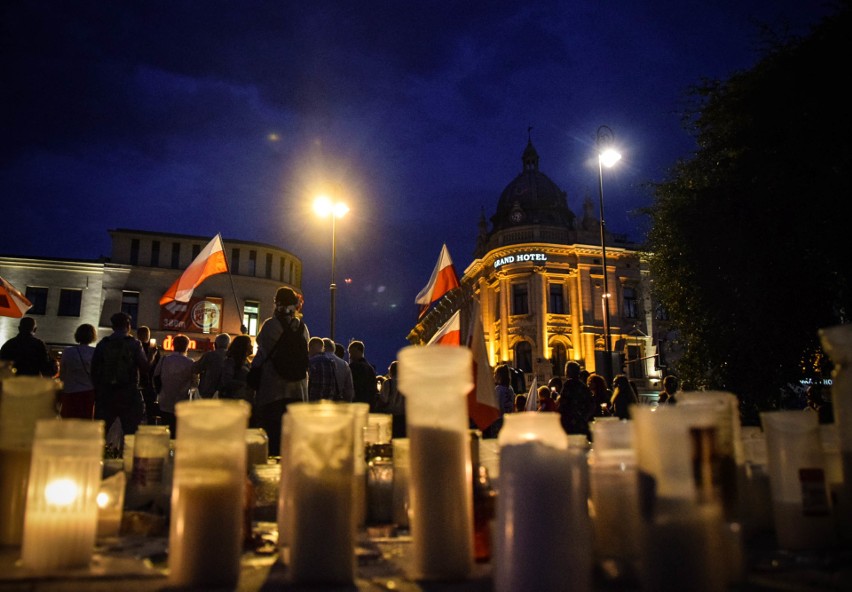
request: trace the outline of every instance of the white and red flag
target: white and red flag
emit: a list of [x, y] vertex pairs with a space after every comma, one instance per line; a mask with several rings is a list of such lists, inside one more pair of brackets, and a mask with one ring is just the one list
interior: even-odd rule
[[191, 299], [194, 289], [200, 285], [207, 277], [221, 273], [226, 273], [228, 269], [221, 237], [218, 233], [205, 247], [182, 274], [160, 299], [160, 307], [173, 301], [187, 302]]
[[476, 302], [473, 308], [471, 316], [471, 328], [469, 333], [467, 346], [472, 350], [474, 381], [474, 388], [467, 394], [468, 414], [479, 430], [484, 430], [500, 418], [502, 414], [497, 400], [493, 372], [489, 362], [479, 304]]
[[428, 283], [420, 292], [417, 296], [415, 303], [421, 306], [420, 312], [418, 318], [422, 318], [433, 303], [437, 301], [447, 293], [460, 285], [455, 269], [447, 248], [446, 244], [443, 244], [439, 258]]
[[0, 277], [0, 316], [16, 318], [22, 318], [33, 305], [25, 296], [10, 283], [6, 280]]
[[537, 377], [534, 377], [532, 383], [528, 392], [524, 411], [537, 411], [539, 403], [538, 392]]
[[453, 345], [458, 346], [461, 344], [460, 333], [460, 310], [457, 310], [447, 322], [439, 328], [426, 345]]

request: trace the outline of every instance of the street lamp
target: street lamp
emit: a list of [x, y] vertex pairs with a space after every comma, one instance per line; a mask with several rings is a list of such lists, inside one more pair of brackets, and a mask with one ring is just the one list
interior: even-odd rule
[[315, 212], [322, 217], [331, 216], [332, 224], [332, 246], [331, 269], [330, 298], [330, 340], [335, 341], [335, 297], [336, 289], [335, 276], [336, 254], [336, 219], [344, 216], [349, 210], [347, 205], [338, 201], [336, 202], [324, 195], [317, 197], [313, 204]]
[[611, 295], [609, 291], [606, 246], [606, 238], [603, 189], [603, 167], [612, 167], [622, 156], [611, 147], [614, 139], [614, 134], [610, 127], [604, 125], [599, 127], [596, 134], [596, 147], [598, 152], [599, 176], [599, 203], [600, 235], [601, 239], [604, 292], [602, 296], [603, 301], [604, 339], [604, 372], [607, 382], [611, 385], [613, 369], [612, 364], [611, 335], [610, 330], [610, 303]]

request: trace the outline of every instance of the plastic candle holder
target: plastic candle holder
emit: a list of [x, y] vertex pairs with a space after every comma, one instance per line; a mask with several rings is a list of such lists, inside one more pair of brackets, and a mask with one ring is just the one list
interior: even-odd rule
[[94, 548], [98, 517], [97, 497], [101, 483], [101, 461], [104, 444], [104, 422], [74, 419], [38, 420], [36, 427], [27, 497], [22, 550], [22, 563], [24, 567], [41, 572], [88, 565]]

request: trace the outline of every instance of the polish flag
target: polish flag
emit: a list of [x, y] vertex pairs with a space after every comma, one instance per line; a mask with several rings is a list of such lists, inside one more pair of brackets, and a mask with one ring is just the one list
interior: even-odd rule
[[455, 312], [449, 320], [441, 327], [436, 332], [426, 345], [450, 345], [459, 346], [461, 342], [460, 337], [460, 310]]
[[415, 303], [420, 305], [421, 309], [418, 318], [422, 318], [433, 303], [437, 301], [450, 291], [460, 285], [456, 273], [455, 269], [447, 248], [444, 243], [437, 263], [433, 271], [427, 286], [423, 288], [417, 296]]
[[0, 277], [0, 316], [4, 316], [14, 318], [22, 318], [33, 305], [27, 298], [8, 281]]
[[221, 237], [218, 233], [206, 246], [183, 273], [164, 294], [159, 301], [160, 307], [173, 301], [184, 302], [189, 302], [195, 289], [208, 277], [221, 273], [226, 273], [228, 269]]
[[480, 430], [484, 430], [502, 416], [496, 396], [496, 391], [493, 374], [488, 358], [479, 304], [475, 302], [472, 313], [471, 328], [468, 338], [468, 347], [472, 350], [474, 381], [474, 388], [467, 394], [468, 414]]

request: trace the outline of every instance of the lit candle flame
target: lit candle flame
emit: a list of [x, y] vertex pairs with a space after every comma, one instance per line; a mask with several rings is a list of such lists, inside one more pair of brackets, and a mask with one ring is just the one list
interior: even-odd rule
[[67, 479], [60, 479], [50, 482], [45, 488], [45, 497], [48, 503], [60, 506], [68, 506], [75, 502], [80, 493], [78, 485], [74, 480]]
[[107, 508], [111, 503], [111, 496], [106, 491], [102, 491], [97, 494], [96, 500], [98, 507], [101, 509]]

